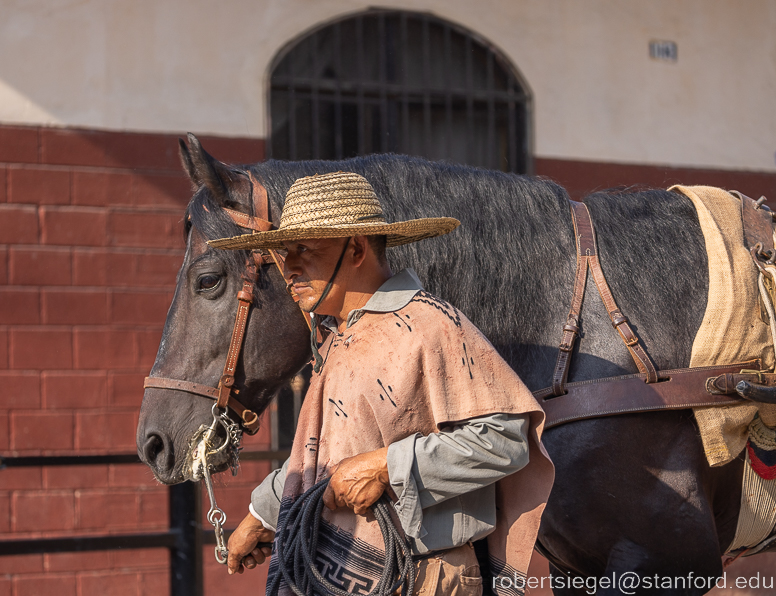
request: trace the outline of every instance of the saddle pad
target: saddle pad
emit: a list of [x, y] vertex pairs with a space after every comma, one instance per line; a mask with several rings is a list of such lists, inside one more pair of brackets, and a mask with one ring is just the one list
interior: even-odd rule
[[[668, 189], [684, 194], [692, 201], [697, 211], [708, 257], [709, 283], [707, 308], [692, 347], [690, 367], [700, 367], [760, 358], [765, 369], [772, 369], [775, 361], [769, 328], [760, 318], [759, 294], [757, 282], [758, 272], [744, 243], [740, 200], [723, 189], [705, 186], [676, 186]], [[758, 411], [758, 404], [745, 404], [725, 407], [693, 408], [707, 459], [711, 466], [724, 465], [739, 455], [746, 446], [749, 425]], [[776, 405], [760, 404], [760, 417], [769, 425], [776, 423]]]

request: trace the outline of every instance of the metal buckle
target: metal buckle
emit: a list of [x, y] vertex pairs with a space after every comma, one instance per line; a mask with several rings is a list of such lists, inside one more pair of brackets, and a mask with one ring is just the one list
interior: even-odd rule
[[762, 374], [767, 371], [765, 371], [750, 369], [741, 369], [739, 374], [750, 374], [757, 375], [757, 380], [759, 384], [763, 384], [764, 382]]

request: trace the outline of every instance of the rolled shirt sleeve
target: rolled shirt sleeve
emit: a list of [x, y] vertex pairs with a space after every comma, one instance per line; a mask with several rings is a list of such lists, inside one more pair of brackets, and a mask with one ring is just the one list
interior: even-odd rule
[[282, 467], [272, 472], [265, 478], [263, 482], [252, 491], [251, 497], [251, 501], [249, 509], [252, 515], [261, 521], [265, 528], [275, 531], [277, 527], [277, 523], [289, 460], [286, 460]]
[[436, 550], [436, 546], [449, 547], [482, 537], [491, 531], [495, 522], [495, 493], [492, 485], [500, 479], [519, 470], [528, 463], [529, 453], [527, 434], [529, 423], [526, 415], [495, 414], [490, 416], [477, 418], [427, 436], [416, 434], [389, 445], [387, 459], [390, 483], [398, 499], [395, 505], [399, 519], [406, 534], [415, 539], [418, 552]]

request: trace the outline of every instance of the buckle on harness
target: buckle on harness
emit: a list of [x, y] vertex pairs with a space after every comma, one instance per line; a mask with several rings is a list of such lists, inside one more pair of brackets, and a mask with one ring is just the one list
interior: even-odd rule
[[764, 384], [763, 373], [764, 371], [757, 370], [751, 369], [741, 369], [739, 374], [752, 374], [757, 376], [757, 382], [760, 384]]

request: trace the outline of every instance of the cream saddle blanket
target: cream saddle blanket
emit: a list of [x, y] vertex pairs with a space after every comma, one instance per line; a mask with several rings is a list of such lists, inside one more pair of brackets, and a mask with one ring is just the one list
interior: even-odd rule
[[[737, 197], [719, 188], [703, 186], [674, 186], [669, 189], [686, 195], [696, 207], [708, 255], [709, 285], [706, 311], [692, 347], [690, 367], [700, 367], [760, 358], [764, 369], [772, 369], [774, 365], [774, 349], [770, 336], [769, 326], [760, 319], [758, 272], [744, 243], [740, 201]], [[742, 452], [747, 442], [749, 426], [759, 408], [761, 417], [770, 427], [776, 420], [776, 405], [746, 404], [722, 407], [695, 408], [694, 412], [700, 431], [706, 456], [711, 466], [723, 465], [731, 461]]]

